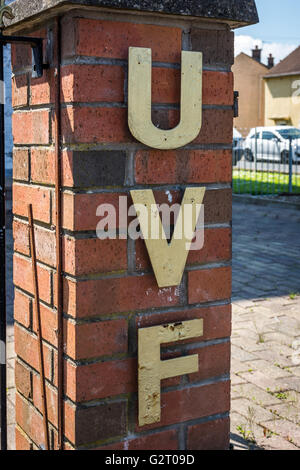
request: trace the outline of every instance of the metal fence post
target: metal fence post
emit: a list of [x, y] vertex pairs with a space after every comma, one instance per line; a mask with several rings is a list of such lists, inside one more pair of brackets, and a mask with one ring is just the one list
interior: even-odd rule
[[[2, 346], [2, 354], [3, 356], [0, 361], [0, 394], [1, 400], [0, 411], [1, 433], [1, 450], [7, 450], [7, 418], [6, 395], [6, 291], [5, 244], [5, 148], [4, 109], [4, 96], [0, 96], [0, 101], [0, 342]], [[0, 43], [0, 81], [4, 82], [4, 70], [3, 45]]]
[[289, 194], [292, 194], [293, 190], [293, 185], [292, 181], [293, 173], [293, 155], [292, 142], [292, 138], [290, 138], [289, 141]]
[[255, 172], [257, 172], [257, 128], [255, 128]]

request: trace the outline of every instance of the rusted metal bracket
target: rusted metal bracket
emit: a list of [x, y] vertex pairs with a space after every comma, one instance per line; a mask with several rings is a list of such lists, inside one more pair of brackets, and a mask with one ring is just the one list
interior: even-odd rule
[[0, 30], [0, 47], [9, 44], [23, 44], [31, 46], [32, 50], [32, 78], [39, 78], [43, 76], [43, 70], [48, 68], [49, 66], [43, 63], [43, 39], [41, 38], [24, 37], [14, 36], [9, 36], [3, 35]]
[[42, 331], [40, 307], [40, 301], [38, 280], [37, 265], [36, 250], [34, 226], [33, 211], [32, 205], [29, 203], [28, 208], [29, 236], [30, 240], [30, 246], [32, 265], [32, 273], [34, 292], [34, 307], [37, 327], [38, 345], [39, 368], [40, 376], [40, 386], [42, 402], [43, 423], [45, 450], [49, 451], [49, 439], [48, 416], [47, 403], [45, 374], [44, 361], [42, 337]]

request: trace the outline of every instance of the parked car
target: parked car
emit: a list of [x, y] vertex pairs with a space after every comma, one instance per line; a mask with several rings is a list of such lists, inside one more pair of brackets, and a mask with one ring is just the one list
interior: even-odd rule
[[279, 161], [282, 163], [288, 163], [289, 161], [290, 141], [292, 145], [292, 156], [293, 162], [300, 162], [300, 130], [291, 126], [275, 126], [271, 127], [259, 127], [251, 129], [251, 130], [244, 143], [244, 155], [246, 160], [250, 161], [254, 161], [256, 156], [257, 160]]
[[236, 165], [241, 159], [243, 155], [244, 150], [243, 145], [243, 138], [239, 131], [237, 131], [234, 127], [233, 130], [233, 165]]

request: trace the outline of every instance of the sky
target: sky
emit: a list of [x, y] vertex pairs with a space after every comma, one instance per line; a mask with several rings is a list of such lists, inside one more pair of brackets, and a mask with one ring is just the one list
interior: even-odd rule
[[263, 49], [262, 56], [262, 62], [267, 63], [267, 57], [271, 52], [275, 58], [275, 65], [300, 45], [300, 4], [299, 0], [256, 0], [260, 21], [257, 25], [248, 26], [235, 31], [235, 56], [242, 52], [252, 55], [251, 50], [257, 45]]

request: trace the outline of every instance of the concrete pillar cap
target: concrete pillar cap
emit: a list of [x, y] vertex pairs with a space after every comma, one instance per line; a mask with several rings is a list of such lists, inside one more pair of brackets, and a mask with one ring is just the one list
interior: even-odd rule
[[40, 20], [54, 16], [64, 11], [70, 10], [71, 8], [90, 7], [96, 7], [115, 10], [158, 13], [169, 15], [175, 15], [184, 18], [202, 18], [227, 23], [233, 28], [257, 23], [259, 21], [256, 7], [255, 0], [211, 0], [160, 0], [158, 1], [148, 0], [42, 0], [16, 0], [10, 4], [14, 19], [5, 18], [5, 26], [11, 31], [16, 30], [21, 28], [23, 23], [36, 23]]

